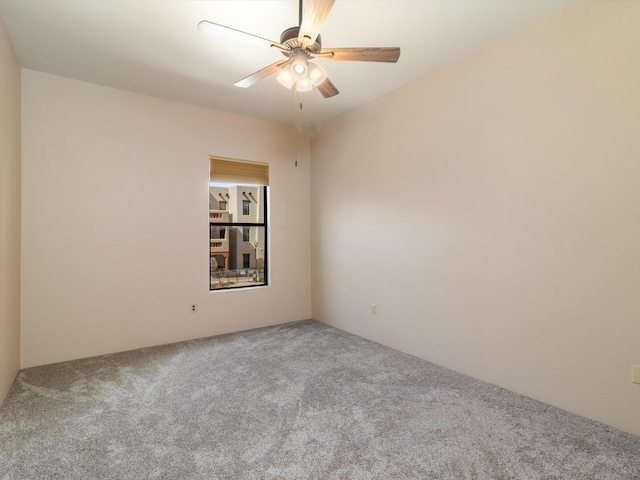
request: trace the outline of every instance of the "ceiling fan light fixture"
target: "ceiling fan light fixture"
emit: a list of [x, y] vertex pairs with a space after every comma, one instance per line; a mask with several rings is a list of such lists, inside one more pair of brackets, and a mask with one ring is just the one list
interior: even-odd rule
[[292, 73], [295, 79], [299, 80], [307, 77], [308, 61], [307, 55], [304, 51], [300, 50], [296, 52], [292, 55], [293, 60], [291, 65], [292, 69]]
[[319, 65], [310, 61], [308, 64], [308, 73], [307, 77], [315, 87], [316, 86], [320, 85], [328, 76], [326, 71]]
[[277, 80], [284, 86], [289, 89], [294, 85], [295, 79], [292, 73], [292, 69], [291, 65], [286, 65], [277, 76]]
[[309, 78], [303, 78], [296, 81], [296, 91], [301, 92], [307, 92], [312, 90], [313, 86], [313, 85]]

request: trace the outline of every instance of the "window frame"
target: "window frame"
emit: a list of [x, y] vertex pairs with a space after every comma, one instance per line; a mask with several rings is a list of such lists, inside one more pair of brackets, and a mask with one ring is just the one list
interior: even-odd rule
[[[252, 222], [237, 222], [233, 221], [225, 222], [210, 222], [210, 226], [213, 225], [224, 228], [226, 232], [230, 232], [233, 227], [249, 228], [253, 227], [264, 228], [264, 246], [263, 269], [264, 282], [256, 285], [248, 285], [234, 286], [222, 288], [211, 288], [211, 281], [209, 281], [209, 292], [249, 289], [269, 286], [269, 241], [268, 214], [269, 194], [267, 185], [254, 185], [255, 187], [262, 188], [262, 198], [264, 199], [262, 207], [262, 221]], [[258, 259], [256, 254], [256, 266]], [[210, 268], [210, 277], [212, 272]]]

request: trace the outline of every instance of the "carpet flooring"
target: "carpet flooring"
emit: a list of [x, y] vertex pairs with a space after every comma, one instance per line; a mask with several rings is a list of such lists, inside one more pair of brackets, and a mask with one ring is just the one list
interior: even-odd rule
[[640, 438], [479, 381], [311, 320], [244, 332], [21, 370], [0, 412], [0, 478], [4, 480], [47, 479], [261, 479], [400, 479], [640, 479]]

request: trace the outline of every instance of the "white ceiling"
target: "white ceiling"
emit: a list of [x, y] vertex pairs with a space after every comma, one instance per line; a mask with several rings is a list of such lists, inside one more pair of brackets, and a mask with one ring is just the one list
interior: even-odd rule
[[201, 32], [195, 27], [203, 19], [278, 41], [282, 30], [298, 24], [298, 0], [252, 0], [214, 1], [168, 0], [0, 0], [0, 13], [22, 67], [141, 93], [285, 123], [316, 125], [368, 102], [541, 17], [549, 14], [572, 0], [337, 0], [321, 31], [323, 47], [401, 47], [401, 56], [397, 64], [323, 61], [319, 60], [340, 92], [336, 97], [325, 99], [316, 91], [303, 94], [303, 111], [296, 107], [295, 93], [280, 86], [274, 75], [247, 89], [233, 87], [234, 82], [284, 57], [277, 50], [250, 43], [238, 43], [225, 37]]

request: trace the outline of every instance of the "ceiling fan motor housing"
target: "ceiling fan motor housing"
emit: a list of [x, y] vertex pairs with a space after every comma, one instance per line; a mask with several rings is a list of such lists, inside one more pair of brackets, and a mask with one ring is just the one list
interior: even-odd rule
[[[295, 26], [287, 29], [283, 31], [280, 37], [280, 44], [287, 46], [291, 50], [302, 49], [302, 44], [298, 41], [298, 37], [300, 28], [299, 26]], [[321, 36], [318, 34], [316, 41], [312, 44], [308, 46], [306, 50], [311, 53], [316, 53], [320, 52], [321, 48]], [[287, 54], [283, 52], [285, 55]]]

